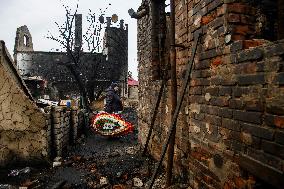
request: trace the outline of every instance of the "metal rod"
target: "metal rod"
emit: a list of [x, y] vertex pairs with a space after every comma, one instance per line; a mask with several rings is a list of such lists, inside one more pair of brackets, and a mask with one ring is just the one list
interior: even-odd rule
[[200, 36], [200, 32], [197, 36], [197, 38], [195, 41], [192, 51], [192, 55], [189, 61], [189, 63], [187, 69], [186, 76], [183, 82], [182, 87], [181, 94], [179, 98], [178, 99], [177, 107], [175, 108], [175, 112], [173, 118], [171, 122], [170, 128], [168, 134], [168, 135], [162, 149], [162, 153], [158, 162], [155, 168], [154, 174], [152, 175], [150, 184], [147, 189], [151, 189], [157, 176], [158, 172], [159, 169], [162, 163], [164, 157], [172, 134], [173, 134], [173, 130], [175, 129], [178, 116], [180, 110], [184, 97], [190, 78], [190, 74], [193, 67], [194, 61], [195, 56], [198, 43]]
[[[177, 88], [176, 67], [176, 61], [175, 32], [175, 0], [171, 0], [170, 3], [170, 18], [171, 22], [170, 27], [170, 52], [171, 72], [171, 104], [172, 108], [171, 113], [171, 118], [173, 121], [174, 117], [175, 109], [177, 105]], [[174, 151], [176, 127], [174, 125], [172, 132], [169, 143], [168, 154], [166, 172], [166, 187], [167, 187], [171, 186], [172, 180], [172, 175], [173, 161]]]
[[147, 151], [148, 143], [149, 145], [150, 137], [151, 137], [154, 125], [158, 111], [159, 106], [163, 92], [165, 85], [167, 80], [166, 77], [162, 80], [162, 82], [158, 96], [158, 98], [156, 102], [155, 108], [153, 113], [153, 117], [152, 117], [150, 126], [149, 131], [145, 145], [142, 155], [143, 156], [145, 156]]

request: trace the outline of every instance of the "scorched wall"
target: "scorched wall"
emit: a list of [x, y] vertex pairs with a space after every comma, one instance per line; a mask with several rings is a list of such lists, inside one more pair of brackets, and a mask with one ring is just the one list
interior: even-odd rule
[[[284, 99], [284, 41], [280, 38], [273, 42], [266, 40], [267, 28], [263, 27], [260, 15], [267, 18], [267, 11], [254, 5], [250, 1], [206, 0], [175, 0], [176, 9], [176, 44], [185, 45], [185, 49], [177, 47], [177, 66], [178, 88], [179, 90], [185, 75], [185, 68], [191, 55], [191, 48], [199, 33], [201, 34], [190, 82], [185, 99], [178, 119], [174, 161], [174, 168], [176, 175], [183, 178], [194, 188], [283, 188], [284, 184]], [[144, 145], [153, 111], [161, 81], [152, 73], [161, 72], [162, 68], [157, 68], [156, 64], [163, 65], [162, 62], [155, 61], [155, 55], [160, 49], [153, 46], [155, 38], [153, 34], [153, 15], [150, 8], [150, 13], [138, 21], [139, 96], [139, 139]], [[169, 127], [171, 107], [169, 98], [170, 80], [163, 95], [149, 148], [149, 153], [158, 160]], [[276, 20], [272, 32], [280, 32]], [[154, 2], [164, 4], [160, 1], [150, 1], [149, 5]], [[266, 35], [261, 35], [264, 30]]]

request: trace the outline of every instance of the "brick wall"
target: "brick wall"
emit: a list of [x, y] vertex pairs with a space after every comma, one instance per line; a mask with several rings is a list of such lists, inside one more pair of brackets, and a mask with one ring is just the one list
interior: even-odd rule
[[82, 131], [84, 123], [82, 116], [83, 112], [80, 110], [72, 110], [68, 111], [61, 107], [46, 108], [46, 112], [45, 112], [37, 106], [15, 67], [3, 41], [1, 41], [0, 52], [0, 167], [21, 162], [27, 162], [34, 163], [40, 161], [47, 161], [49, 157], [62, 156], [66, 150], [68, 145], [74, 143], [79, 135]]
[[[180, 88], [185, 75], [185, 68], [191, 54], [191, 48], [198, 33], [202, 35], [197, 51], [194, 70], [191, 75], [191, 82], [178, 119], [175, 152], [175, 173], [189, 182], [192, 188], [229, 188], [262, 187], [279, 188], [283, 186], [284, 158], [283, 153], [284, 147], [283, 138], [284, 92], [283, 88], [284, 76], [283, 64], [284, 44], [283, 40], [272, 42], [262, 39], [253, 39], [259, 36], [258, 30], [256, 9], [244, 1], [200, 0], [188, 1], [176, 0], [176, 43], [184, 45], [186, 49], [177, 48], [177, 66], [178, 88]], [[150, 112], [156, 101], [160, 81], [151, 82], [151, 60], [147, 56], [151, 51], [149, 43], [146, 39], [147, 31], [151, 32], [151, 26], [147, 25], [152, 18], [145, 17], [139, 21], [138, 32], [142, 34], [138, 40], [139, 66], [139, 88], [140, 92], [139, 99], [139, 139], [144, 145], [151, 116]], [[168, 129], [171, 109], [169, 98], [169, 84], [163, 97], [159, 115], [154, 128], [154, 133], [151, 139], [149, 150], [154, 158], [158, 158]]]
[[66, 110], [65, 108], [59, 107], [49, 107], [44, 110], [47, 112], [46, 117], [47, 136], [48, 146], [48, 156], [51, 157], [59, 156], [60, 157], [64, 155], [69, 145], [75, 144], [77, 139], [79, 135], [82, 131], [84, 124], [83, 120], [82, 115], [83, 112], [78, 110]]

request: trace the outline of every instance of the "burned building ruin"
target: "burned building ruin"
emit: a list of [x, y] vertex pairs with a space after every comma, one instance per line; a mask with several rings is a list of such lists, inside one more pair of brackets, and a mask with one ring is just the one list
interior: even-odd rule
[[[123, 91], [126, 90], [128, 66], [128, 29], [126, 24], [121, 19], [119, 27], [113, 27], [110, 18], [107, 18], [107, 27], [105, 28], [104, 43], [104, 48], [103, 53], [96, 53], [82, 52], [83, 54], [80, 61], [80, 65], [81, 75], [85, 83], [87, 83], [87, 87], [88, 93], [93, 94], [95, 91], [105, 89], [113, 81], [119, 82], [121, 84]], [[33, 51], [33, 45], [32, 36], [26, 26], [22, 26], [17, 29], [15, 41], [14, 55], [14, 59], [22, 77], [26, 78], [39, 77], [47, 81], [49, 91], [55, 91], [58, 93], [60, 98], [67, 96], [78, 95], [79, 93], [78, 87], [76, 82], [72, 75], [66, 67], [68, 60], [67, 52], [53, 52]], [[75, 25], [76, 31], [75, 42], [82, 45], [82, 16], [76, 14], [76, 20], [78, 20]], [[53, 98], [52, 92], [48, 94]]]
[[[284, 184], [284, 87], [284, 50], [283, 1], [217, 0], [174, 0], [174, 10], [175, 24], [174, 44], [170, 44], [170, 19], [169, 14], [165, 13], [165, 1], [155, 0], [143, 0], [141, 7], [149, 6], [149, 13], [138, 20], [139, 119], [139, 141], [145, 145], [162, 81], [166, 76], [166, 85], [161, 96], [161, 102], [158, 107], [158, 112], [148, 147], [148, 151], [155, 159], [159, 159], [169, 131], [174, 108], [171, 101], [173, 84], [171, 80], [170, 53], [176, 63], [177, 91], [177, 99], [180, 98], [190, 59], [195, 55], [189, 83], [187, 87], [177, 121], [173, 158], [174, 162], [174, 175], [186, 182], [194, 189], [211, 188], [283, 188]], [[192, 49], [197, 42], [196, 52]]]

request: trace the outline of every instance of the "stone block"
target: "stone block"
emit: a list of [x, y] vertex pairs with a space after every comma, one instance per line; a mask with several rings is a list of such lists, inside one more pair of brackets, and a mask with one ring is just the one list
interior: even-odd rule
[[7, 120], [5, 119], [1, 121], [0, 124], [0, 128], [3, 130], [9, 130], [14, 127], [12, 126], [14, 125], [12, 121], [13, 120]]
[[12, 155], [12, 154], [10, 150], [5, 146], [0, 146], [0, 167], [2, 167], [6, 166], [9, 161], [10, 159], [11, 161]]

